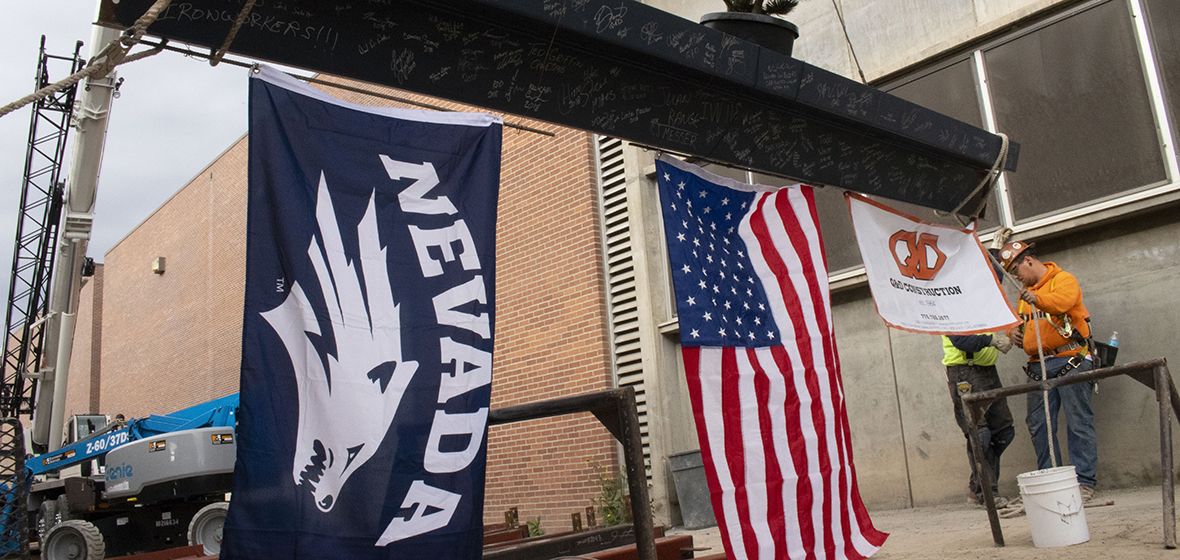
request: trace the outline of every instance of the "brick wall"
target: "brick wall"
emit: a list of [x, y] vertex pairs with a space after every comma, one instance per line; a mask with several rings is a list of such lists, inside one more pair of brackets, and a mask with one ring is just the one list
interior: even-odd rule
[[[131, 417], [177, 409], [237, 391], [244, 273], [246, 139], [236, 143], [107, 254], [103, 317], [101, 411]], [[497, 242], [497, 310], [493, 408], [611, 388], [601, 243], [591, 139], [587, 133], [508, 116], [507, 120], [551, 132], [552, 137], [505, 127]], [[589, 413], [490, 429], [485, 520], [501, 523], [503, 510], [518, 505], [522, 520], [539, 517], [548, 533], [570, 529], [570, 513], [583, 510], [598, 493], [598, 466], [614, 469], [618, 459], [612, 437]], [[410, 107], [386, 100], [327, 87], [329, 93], [357, 104]], [[463, 111], [469, 108], [401, 92], [364, 85], [368, 89]], [[150, 262], [158, 256], [166, 257], [166, 273], [153, 275]]]
[[[122, 413], [129, 418], [174, 411], [238, 391], [245, 255], [246, 141], [243, 137], [106, 254], [102, 325], [102, 370], [100, 408], [106, 414]], [[160, 256], [165, 258], [165, 273], [154, 274], [151, 263]]]
[[[498, 223], [497, 328], [493, 406], [497, 407], [598, 391], [612, 387], [604, 275], [591, 137], [586, 133], [530, 121], [529, 125], [556, 133], [554, 138], [506, 129]], [[570, 529], [570, 513], [583, 510], [598, 493], [595, 465], [610, 466], [617, 464], [615, 441], [590, 413], [495, 427], [489, 435], [489, 461], [485, 520], [502, 521], [502, 510], [518, 505], [522, 521], [540, 516], [542, 527], [549, 532]]]

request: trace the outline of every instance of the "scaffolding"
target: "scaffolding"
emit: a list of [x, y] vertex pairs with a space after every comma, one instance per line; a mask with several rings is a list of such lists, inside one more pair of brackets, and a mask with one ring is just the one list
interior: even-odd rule
[[[29, 553], [25, 509], [27, 486], [25, 469], [22, 418], [31, 415], [36, 386], [29, 379], [38, 366], [45, 341], [44, 321], [48, 309], [50, 280], [63, 195], [61, 172], [75, 99], [76, 85], [36, 101], [33, 105], [16, 231], [6, 317], [4, 358], [0, 363], [0, 509], [0, 557], [27, 558]], [[34, 92], [50, 84], [50, 68], [66, 70], [66, 76], [82, 69], [81, 40], [76, 43], [73, 57], [48, 55], [42, 35], [35, 79]]]

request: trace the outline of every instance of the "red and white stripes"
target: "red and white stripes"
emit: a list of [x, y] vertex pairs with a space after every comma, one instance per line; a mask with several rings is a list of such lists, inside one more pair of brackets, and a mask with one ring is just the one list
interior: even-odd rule
[[848, 423], [831, 319], [826, 267], [811, 188], [797, 186], [759, 194], [738, 229], [769, 299], [779, 346], [752, 348], [683, 347], [685, 366], [714, 507], [728, 553], [734, 559], [856, 559], [868, 557], [880, 547], [887, 535], [874, 529], [857, 490]]

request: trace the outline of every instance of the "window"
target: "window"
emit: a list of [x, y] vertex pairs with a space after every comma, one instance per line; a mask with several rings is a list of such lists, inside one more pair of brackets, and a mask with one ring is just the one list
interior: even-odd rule
[[1123, 1], [1108, 1], [1031, 31], [983, 51], [998, 129], [1022, 144], [1018, 171], [1006, 175], [1016, 222], [1166, 180], [1166, 173], [1127, 3]]
[[1180, 114], [1180, 3], [1175, 0], [1144, 0], [1149, 32], [1154, 49], [1157, 64], [1161, 70], [1166, 104], [1173, 116], [1171, 123], [1174, 136], [1173, 142], [1180, 140], [1180, 133], [1177, 129], [1177, 120], [1175, 115]]

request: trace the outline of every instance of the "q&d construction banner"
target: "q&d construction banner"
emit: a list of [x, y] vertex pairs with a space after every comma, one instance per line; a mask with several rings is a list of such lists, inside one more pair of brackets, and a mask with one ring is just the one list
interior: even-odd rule
[[878, 313], [889, 326], [908, 331], [933, 334], [971, 334], [996, 332], [1018, 324], [1019, 320], [1006, 300], [987, 256], [974, 231], [925, 222], [859, 195], [845, 194], [869, 283]]

